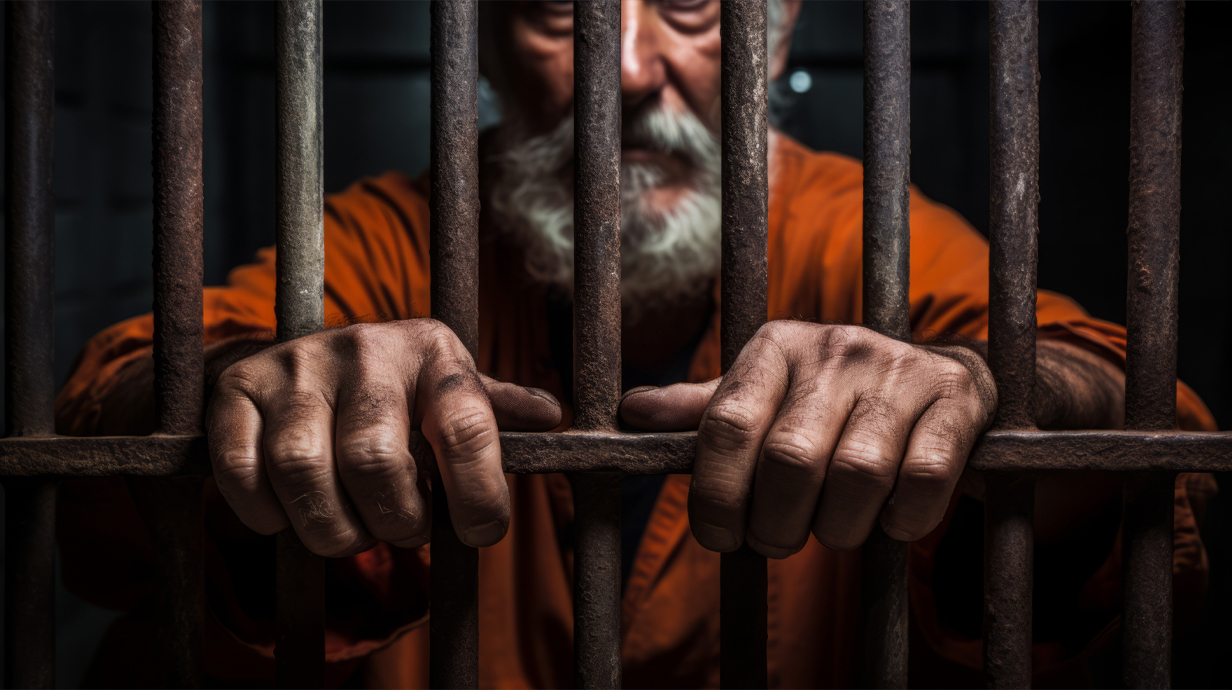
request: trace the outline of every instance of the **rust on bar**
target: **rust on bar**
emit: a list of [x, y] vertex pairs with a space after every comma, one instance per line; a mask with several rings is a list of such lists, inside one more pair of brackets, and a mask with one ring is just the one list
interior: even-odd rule
[[[721, 244], [721, 365], [726, 372], [747, 342], [767, 320], [768, 163], [768, 81], [767, 8], [765, 0], [730, 0], [721, 6], [722, 225]], [[720, 556], [720, 683], [723, 688], [763, 688], [767, 686], [766, 646], [767, 636], [767, 560], [747, 545]]]
[[[14, 1], [5, 4], [5, 191], [6, 197], [5, 288], [5, 409], [6, 435], [12, 438], [46, 436], [54, 433], [53, 315], [54, 225], [53, 149], [54, 119], [54, 5], [50, 2]], [[54, 580], [55, 484], [44, 477], [5, 479], [5, 595], [4, 678], [6, 687], [54, 687]]]
[[[574, 5], [574, 334], [574, 428], [583, 431], [615, 431], [621, 390], [620, 191], [621, 136], [621, 3], [614, 0], [598, 0]], [[620, 474], [571, 474], [576, 525], [574, 593], [574, 684], [583, 688], [609, 688], [621, 685], [620, 642], [621, 551], [620, 546]]]
[[[997, 429], [1033, 429], [1032, 406], [1036, 364], [1036, 292], [1038, 259], [1039, 121], [1038, 10], [1036, 0], [1010, 0], [989, 4], [991, 122], [989, 307], [989, 362], [998, 390]], [[983, 649], [986, 684], [995, 688], [1026, 688], [1031, 684], [1034, 476], [1018, 474], [990, 473], [985, 476], [984, 595]]]
[[[276, 6], [276, 192], [277, 271], [275, 309], [279, 342], [319, 332], [324, 326], [324, 265], [322, 43], [322, 0], [279, 0]], [[321, 687], [324, 673], [324, 559], [311, 553], [290, 527], [276, 537], [276, 683], [280, 688]]]
[[[967, 470], [981, 472], [1060, 472], [1083, 471], [1148, 472], [1232, 472], [1232, 432], [1155, 431], [990, 431], [979, 440], [967, 464]], [[73, 437], [52, 436], [0, 439], [0, 477], [55, 475], [71, 477], [208, 475], [212, 473], [204, 436]], [[585, 472], [620, 472], [626, 474], [652, 474], [691, 473], [696, 446], [697, 432], [641, 433], [568, 431], [561, 433], [504, 432], [500, 434], [504, 472], [518, 474]], [[430, 447], [418, 432], [412, 432], [410, 446], [413, 452], [430, 452]]]
[[[1128, 258], [1126, 389], [1125, 428], [1157, 430], [1175, 428], [1179, 253], [1182, 77], [1184, 3], [1162, 1], [1131, 3], [1131, 72]], [[1155, 473], [1128, 476], [1124, 490], [1123, 555], [1124, 585], [1122, 672], [1126, 687], [1169, 687], [1171, 671], [1173, 528], [1173, 473]]]
[[[478, 231], [479, 203], [478, 180], [478, 10], [476, 0], [435, 0], [431, 7], [431, 107], [430, 216], [431, 314], [452, 330], [474, 358], [478, 347]], [[453, 528], [439, 472], [433, 472], [430, 608], [430, 688], [475, 688], [478, 684], [478, 549], [464, 544]], [[433, 453], [426, 445], [418, 455]]]
[[[909, 280], [910, 25], [909, 0], [871, 0], [864, 4], [864, 140], [863, 259], [863, 322], [883, 334], [902, 340], [910, 340], [908, 288]], [[907, 543], [890, 539], [877, 524], [862, 549], [860, 657], [857, 662], [857, 681], [862, 687], [897, 688], [907, 684]]]
[[[203, 185], [202, 172], [203, 126], [202, 6], [200, 0], [153, 1], [153, 58], [154, 339], [155, 402], [161, 434], [189, 435], [201, 433], [204, 404], [203, 315]], [[199, 687], [202, 679], [204, 600], [202, 478], [194, 476], [158, 477], [130, 476], [127, 482], [154, 544], [155, 617], [159, 631], [155, 650], [158, 684], [167, 687]]]

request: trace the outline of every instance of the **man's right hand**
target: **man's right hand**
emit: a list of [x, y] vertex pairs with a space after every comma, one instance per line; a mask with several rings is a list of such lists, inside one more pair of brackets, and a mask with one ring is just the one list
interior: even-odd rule
[[456, 534], [472, 547], [492, 545], [504, 536], [510, 520], [509, 490], [501, 468], [498, 429], [546, 431], [560, 424], [561, 405], [548, 393], [480, 376], [469, 353], [449, 328], [428, 318], [332, 329], [275, 346], [233, 364], [220, 375], [209, 408], [208, 433], [215, 479], [221, 492], [240, 519], [256, 532], [270, 535], [291, 525], [308, 548], [319, 555], [339, 557], [362, 552], [380, 541], [411, 548], [428, 542], [431, 530], [430, 494], [426, 484], [433, 458], [412, 456], [409, 449], [411, 429], [421, 428], [438, 461]]

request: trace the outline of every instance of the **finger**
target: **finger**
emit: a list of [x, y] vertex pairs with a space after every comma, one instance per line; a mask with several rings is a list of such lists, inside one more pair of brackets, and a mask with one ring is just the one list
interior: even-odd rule
[[510, 515], [509, 492], [501, 465], [498, 429], [494, 413], [468, 353], [451, 335], [426, 362], [420, 372], [417, 388], [417, 409], [422, 410], [424, 435], [432, 446], [449, 501], [449, 513], [458, 538], [470, 546], [488, 546], [499, 541], [507, 530]]
[[818, 505], [828, 464], [841, 435], [854, 401], [845, 388], [835, 384], [832, 377], [822, 376], [811, 381], [801, 392], [789, 394], [765, 439], [757, 465], [746, 542], [756, 551], [770, 558], [784, 558], [802, 549], [806, 543]]
[[319, 555], [337, 557], [354, 554], [371, 547], [373, 541], [350, 505], [339, 481], [334, 453], [334, 412], [319, 393], [322, 387], [311, 385], [279, 391], [267, 404], [264, 450], [271, 482], [294, 529], [308, 549]]
[[335, 449], [340, 480], [367, 532], [377, 539], [408, 548], [427, 543], [430, 533], [431, 515], [417, 486], [416, 467], [409, 450], [410, 417], [405, 385], [372, 380], [371, 376], [360, 375], [356, 383], [345, 388], [338, 401]]
[[220, 492], [242, 522], [251, 529], [261, 534], [275, 534], [290, 525], [274, 491], [263, 463], [262, 441], [263, 425], [259, 410], [248, 395], [226, 382], [225, 377], [217, 386], [209, 407], [208, 438], [214, 477]]
[[635, 388], [624, 395], [620, 404], [620, 416], [625, 423], [635, 428], [650, 431], [677, 431], [696, 430], [699, 426], [706, 407], [723, 379], [717, 378], [704, 383], [679, 383], [660, 388], [652, 387]]
[[870, 395], [858, 400], [836, 446], [828, 467], [820, 503], [812, 530], [821, 543], [831, 548], [842, 550], [854, 549], [866, 540], [893, 488], [905, 450], [906, 440], [921, 411], [911, 401]]
[[760, 448], [787, 390], [789, 374], [787, 360], [777, 344], [759, 335], [751, 340], [722, 381], [703, 414], [699, 425], [697, 450], [688, 503], [691, 530], [698, 542], [707, 549], [723, 552], [734, 551], [743, 543], [748, 514], [749, 496]]
[[892, 494], [881, 515], [881, 523], [888, 536], [905, 541], [920, 539], [933, 530], [941, 521], [982, 425], [973, 416], [969, 406], [946, 397], [931, 405], [919, 419], [908, 440], [904, 459]]
[[490, 401], [498, 426], [501, 430], [518, 431], [549, 431], [560, 425], [562, 418], [562, 408], [554, 396], [542, 389], [521, 386], [516, 384], [503, 382], [481, 375], [481, 381]]

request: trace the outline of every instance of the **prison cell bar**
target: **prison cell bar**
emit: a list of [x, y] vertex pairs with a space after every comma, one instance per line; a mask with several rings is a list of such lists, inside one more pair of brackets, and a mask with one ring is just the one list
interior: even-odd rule
[[[478, 10], [476, 0], [436, 0], [431, 7], [430, 258], [432, 315], [453, 331], [474, 359], [478, 355], [478, 235], [479, 213], [478, 170]], [[439, 470], [432, 475], [432, 512], [430, 599], [430, 688], [476, 688], [478, 681], [478, 550], [463, 543], [454, 531]]]
[[[863, 323], [883, 334], [906, 342], [911, 340], [908, 291], [909, 278], [910, 43], [910, 0], [870, 0], [864, 3], [864, 143], [863, 256]], [[863, 687], [890, 688], [907, 687], [907, 543], [890, 538], [877, 523], [862, 549], [860, 654], [856, 678]]]
[[[203, 313], [203, 197], [202, 6], [200, 0], [152, 1], [153, 33], [153, 171], [154, 345], [153, 349], [155, 406], [159, 434], [189, 435], [201, 433], [204, 408]], [[129, 477], [128, 484], [154, 543], [155, 621], [161, 633], [156, 640], [156, 683], [168, 687], [199, 686], [202, 669], [204, 588], [202, 478], [185, 476], [168, 478]]]
[[[1182, 66], [1183, 52], [1183, 2], [1135, 2], [1131, 6], [1131, 71], [1127, 329], [1125, 428], [1130, 429], [1173, 429], [1176, 425], [1176, 384], [1179, 258]], [[1124, 584], [1123, 682], [1130, 688], [1169, 687], [1172, 620], [1172, 590], [1174, 473], [1153, 473], [1128, 476], [1124, 490], [1123, 560]]]
[[[574, 429], [581, 433], [615, 431], [621, 390], [620, 185], [621, 145], [621, 2], [607, 0], [574, 4], [574, 237]], [[620, 473], [570, 473], [569, 480], [573, 491], [575, 516], [574, 617], [574, 681], [579, 688], [620, 688], [621, 672], [619, 635], [621, 594]]]
[[[276, 298], [277, 339], [282, 342], [317, 332], [324, 328], [324, 236], [322, 66], [322, 0], [280, 0], [276, 6]], [[290, 526], [276, 536], [276, 682], [279, 687], [321, 687], [324, 672], [324, 590], [325, 560], [309, 551]]]
[[[51, 2], [7, 2], [6, 7], [5, 191], [6, 195], [5, 345], [6, 349], [5, 411], [7, 437], [43, 437], [54, 433], [53, 323], [54, 259], [53, 134], [54, 104], [54, 9]], [[4, 654], [6, 687], [54, 687], [54, 541], [55, 485], [50, 477], [5, 478], [5, 619]]]
[[[721, 367], [725, 374], [747, 342], [767, 320], [768, 167], [768, 102], [767, 5], [765, 0], [734, 0], [721, 3], [720, 29], [721, 33], [722, 203], [720, 302]], [[767, 688], [767, 559], [743, 543], [736, 551], [720, 555], [720, 683], [723, 688]]]
[[[990, 75], [990, 221], [988, 362], [996, 382], [998, 403], [994, 429], [1034, 430], [1032, 408], [1036, 362], [1036, 292], [1037, 272], [1039, 124], [1038, 119], [1038, 16], [1036, 0], [1009, 0], [989, 3]], [[1034, 476], [1030, 474], [991, 472], [985, 474], [984, 599], [983, 650], [986, 683], [993, 688], [1029, 688], [1031, 673]]]

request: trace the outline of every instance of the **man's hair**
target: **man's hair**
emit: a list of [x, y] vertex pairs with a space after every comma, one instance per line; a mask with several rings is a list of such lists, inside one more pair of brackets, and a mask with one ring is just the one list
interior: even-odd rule
[[[686, 164], [689, 179], [673, 180], [688, 187], [681, 198], [669, 211], [651, 209], [645, 202], [646, 193], [664, 183], [665, 172], [652, 163], [625, 162], [621, 167], [622, 294], [628, 316], [635, 319], [642, 310], [674, 303], [705, 291], [718, 271], [720, 256], [720, 149], [716, 138], [692, 112], [667, 109], [655, 101], [626, 116], [622, 136], [625, 146], [674, 155]], [[574, 271], [573, 180], [574, 121], [570, 116], [547, 134], [529, 138], [518, 137], [516, 118], [504, 126], [516, 131], [503, 133], [508, 144], [496, 159], [500, 171], [490, 197], [491, 208], [502, 229], [524, 250], [528, 274], [571, 295]]]

